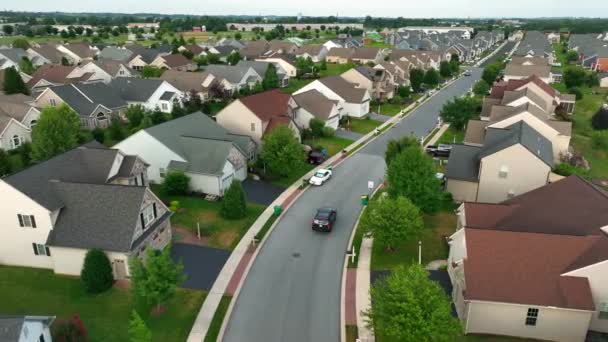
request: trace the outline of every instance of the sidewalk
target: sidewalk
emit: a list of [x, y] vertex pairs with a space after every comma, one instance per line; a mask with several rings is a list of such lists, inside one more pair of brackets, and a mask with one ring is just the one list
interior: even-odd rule
[[357, 321], [358, 335], [361, 342], [374, 342], [375, 338], [373, 333], [367, 326], [362, 313], [368, 310], [371, 306], [370, 293], [370, 275], [371, 257], [373, 242], [373, 238], [367, 237], [362, 239], [359, 255], [358, 265], [356, 273], [356, 305]]
[[433, 137], [424, 145], [424, 148], [431, 145], [435, 145], [436, 143], [445, 132], [446, 132], [450, 125], [448, 124], [443, 124], [439, 129], [438, 131], [434, 133]]

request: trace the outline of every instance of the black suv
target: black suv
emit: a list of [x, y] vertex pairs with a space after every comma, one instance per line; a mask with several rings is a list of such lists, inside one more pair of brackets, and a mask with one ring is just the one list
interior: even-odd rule
[[312, 222], [312, 229], [317, 231], [330, 232], [332, 229], [337, 217], [337, 210], [333, 208], [319, 208]]

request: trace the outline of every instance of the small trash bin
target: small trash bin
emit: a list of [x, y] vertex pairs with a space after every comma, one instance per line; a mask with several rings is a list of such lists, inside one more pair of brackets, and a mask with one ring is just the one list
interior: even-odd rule
[[279, 216], [281, 214], [282, 210], [282, 209], [281, 205], [275, 205], [273, 208], [273, 213], [275, 216]]
[[369, 197], [368, 195], [365, 195], [361, 196], [361, 204], [363, 205], [367, 205], [369, 201]]

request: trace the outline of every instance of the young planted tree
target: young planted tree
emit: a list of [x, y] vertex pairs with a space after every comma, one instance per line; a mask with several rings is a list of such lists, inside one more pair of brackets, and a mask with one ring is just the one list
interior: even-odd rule
[[286, 177], [301, 169], [305, 163], [306, 155], [302, 146], [295, 137], [291, 129], [282, 124], [264, 137], [262, 151], [260, 155], [260, 160], [264, 165], [268, 173], [275, 176]]
[[397, 91], [399, 96], [402, 98], [408, 98], [411, 94], [411, 88], [408, 86], [399, 86]]
[[563, 73], [563, 79], [565, 84], [567, 88], [579, 87], [585, 85], [586, 81], [588, 77], [584, 69], [580, 67], [568, 67]]
[[490, 90], [490, 87], [487, 82], [486, 82], [482, 79], [475, 83], [473, 90], [474, 94], [479, 96], [483, 96], [487, 95]]
[[440, 69], [439, 74], [440, 72], [441, 77], [446, 78], [450, 78], [452, 75], [452, 69], [449, 62], [447, 61], [442, 61], [440, 64]]
[[5, 175], [10, 174], [12, 167], [11, 162], [8, 155], [4, 150], [0, 149], [0, 177], [4, 176]]
[[4, 80], [4, 92], [7, 94], [15, 94], [19, 93], [29, 95], [29, 90], [23, 81], [20, 74], [13, 66], [9, 68], [5, 69]]
[[47, 107], [42, 110], [40, 117], [32, 132], [32, 158], [37, 161], [42, 161], [67, 151], [77, 146], [80, 129], [80, 120], [78, 114], [64, 104], [59, 107]]
[[370, 292], [372, 305], [370, 309], [365, 313], [369, 327], [375, 331], [377, 335], [384, 336], [390, 340], [406, 342], [431, 341], [447, 342], [457, 340], [462, 333], [459, 320], [452, 316], [450, 300], [438, 283], [429, 279], [427, 271], [420, 266], [415, 264], [407, 267], [400, 266], [390, 275], [374, 284]]
[[118, 142], [122, 141], [126, 136], [125, 128], [123, 124], [119, 118], [115, 117], [113, 117], [109, 126], [108, 127], [109, 136], [113, 141]]
[[131, 319], [129, 323], [129, 342], [152, 342], [152, 335], [150, 330], [147, 326], [143, 320], [135, 310], [132, 311]]
[[235, 51], [227, 56], [226, 59], [227, 63], [230, 65], [236, 65], [242, 58], [242, 57], [239, 52]]
[[323, 136], [323, 129], [325, 126], [325, 122], [317, 118], [312, 118], [309, 123], [309, 126], [312, 136], [317, 137], [319, 137]]
[[385, 154], [385, 161], [387, 166], [390, 165], [391, 161], [400, 153], [407, 148], [412, 147], [420, 147], [420, 143], [415, 137], [411, 136], [407, 136], [397, 140], [393, 139], [389, 140]]
[[421, 87], [424, 82], [425, 74], [424, 70], [419, 69], [415, 68], [410, 70], [410, 80], [411, 86], [414, 92], [420, 92], [422, 88]]
[[177, 288], [186, 278], [183, 272], [183, 264], [173, 262], [170, 253], [170, 246], [161, 251], [156, 251], [151, 248], [147, 249], [145, 261], [137, 257], [131, 258], [129, 263], [131, 272], [131, 278], [133, 291], [136, 296], [145, 300], [150, 304], [155, 306], [155, 312], [160, 313], [164, 304], [174, 295]]
[[431, 88], [436, 88], [438, 85], [440, 80], [439, 73], [433, 68], [429, 68], [426, 72], [424, 78], [424, 84], [425, 84]]
[[231, 219], [238, 219], [243, 218], [247, 215], [246, 196], [244, 190], [240, 182], [234, 179], [225, 194], [223, 199], [220, 213], [224, 218]]
[[464, 97], [462, 98], [455, 98], [452, 100], [445, 103], [440, 113], [441, 118], [446, 122], [450, 123], [453, 128], [457, 130], [463, 130], [469, 120], [475, 118], [481, 112], [481, 103], [479, 99], [472, 97]]
[[403, 196], [409, 199], [425, 213], [431, 213], [440, 208], [442, 197], [441, 187], [439, 181], [435, 176], [435, 167], [431, 158], [426, 155], [419, 146], [413, 146], [405, 149], [394, 158], [389, 165], [387, 170], [388, 190], [389, 195], [393, 198]]
[[262, 82], [263, 89], [266, 90], [274, 89], [279, 87], [279, 79], [277, 73], [276, 67], [271, 63], [269, 63]]
[[165, 70], [157, 67], [155, 66], [148, 65], [144, 66], [141, 72], [141, 77], [144, 78], [157, 78], [161, 77]]
[[592, 127], [596, 130], [608, 130], [608, 105], [607, 107], [603, 107], [599, 109], [597, 113], [593, 116], [591, 121]]
[[493, 85], [496, 80], [498, 77], [502, 68], [502, 64], [499, 62], [495, 62], [486, 66], [483, 71], [482, 75], [482, 79], [489, 85]]
[[138, 105], [129, 106], [126, 111], [125, 114], [127, 118], [129, 121], [129, 125], [131, 128], [135, 128], [140, 126], [146, 112], [143, 106], [138, 104]]
[[451, 56], [450, 63], [450, 67], [453, 75], [459, 72], [460, 64], [460, 62], [459, 55], [454, 53]]
[[185, 195], [188, 193], [189, 189], [190, 178], [181, 171], [172, 171], [165, 175], [162, 187], [163, 191], [168, 195]]
[[375, 242], [383, 246], [387, 251], [393, 251], [395, 246], [399, 243], [419, 236], [423, 229], [424, 225], [420, 211], [411, 201], [401, 195], [396, 198], [382, 197], [377, 200], [372, 201], [364, 213], [361, 219], [361, 225], [366, 232], [370, 232], [374, 238]]
[[111, 263], [106, 254], [102, 250], [96, 249], [92, 249], [87, 252], [81, 272], [81, 280], [84, 287], [87, 292], [93, 294], [101, 293], [109, 290], [112, 286], [114, 281]]

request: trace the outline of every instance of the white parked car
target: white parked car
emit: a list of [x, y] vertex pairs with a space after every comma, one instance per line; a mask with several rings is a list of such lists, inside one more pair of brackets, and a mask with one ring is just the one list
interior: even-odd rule
[[324, 169], [320, 169], [310, 178], [309, 183], [312, 185], [318, 185], [318, 186], [322, 185], [330, 179], [332, 175], [332, 171], [330, 170]]

